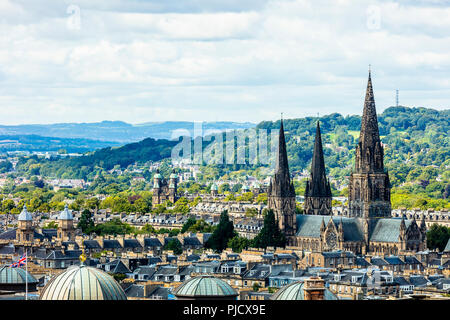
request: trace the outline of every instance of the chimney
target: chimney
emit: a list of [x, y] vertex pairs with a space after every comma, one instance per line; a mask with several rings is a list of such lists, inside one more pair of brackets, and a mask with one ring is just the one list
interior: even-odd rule
[[304, 300], [324, 300], [324, 295], [325, 291], [324, 280], [318, 277], [313, 276], [308, 279], [305, 279], [304, 284]]

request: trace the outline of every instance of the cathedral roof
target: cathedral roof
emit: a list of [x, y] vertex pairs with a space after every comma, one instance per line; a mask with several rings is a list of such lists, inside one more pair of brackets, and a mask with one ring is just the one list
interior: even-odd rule
[[[383, 242], [398, 242], [400, 233], [400, 226], [402, 222], [402, 218], [388, 218], [384, 219], [378, 219], [374, 220], [374, 225], [372, 229], [373, 230], [370, 237], [370, 241]], [[413, 220], [403, 220], [405, 225], [407, 229], [411, 224]]]
[[344, 234], [344, 241], [360, 241], [364, 240], [361, 223], [355, 218], [339, 217], [335, 217], [316, 215], [308, 215], [298, 214], [297, 217], [297, 231], [296, 235], [302, 237], [306, 237], [319, 238], [321, 233], [320, 228], [321, 230], [322, 220], [327, 226], [331, 218], [335, 225], [337, 230], [341, 221], [342, 223]]

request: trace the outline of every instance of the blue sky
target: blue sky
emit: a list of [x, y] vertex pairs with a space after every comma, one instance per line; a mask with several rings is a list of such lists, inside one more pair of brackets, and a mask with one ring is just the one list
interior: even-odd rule
[[395, 103], [395, 90], [399, 89], [400, 105], [449, 109], [450, 102], [450, 1], [371, 1], [229, 0], [225, 1], [211, 0], [108, 0], [88, 1], [0, 0], [0, 96], [1, 124], [76, 122], [95, 122], [105, 120], [121, 120], [133, 123], [156, 121], [248, 121], [277, 120], [283, 111], [285, 119], [337, 112], [344, 114], [361, 114], [367, 78], [368, 64], [372, 65], [373, 84], [378, 113]]

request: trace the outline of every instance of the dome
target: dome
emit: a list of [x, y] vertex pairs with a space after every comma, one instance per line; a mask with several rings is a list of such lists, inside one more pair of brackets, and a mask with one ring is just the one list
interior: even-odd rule
[[170, 183], [169, 186], [170, 189], [174, 189], [175, 187], [176, 186], [172, 183]]
[[208, 275], [203, 275], [201, 276], [195, 277], [188, 280], [183, 283], [176, 289], [174, 293], [177, 298], [189, 298], [193, 299], [198, 298], [234, 299], [238, 294], [232, 287], [222, 280]]
[[123, 290], [117, 282], [109, 275], [101, 270], [83, 265], [79, 266], [73, 266], [69, 268], [64, 272], [53, 278], [49, 281], [40, 294], [40, 300], [128, 300]]
[[[305, 300], [304, 293], [304, 282], [299, 281], [290, 284], [281, 288], [276, 293], [271, 296], [271, 300]], [[329, 290], [325, 288], [324, 295], [324, 300], [337, 300], [337, 297]]]
[[27, 210], [26, 205], [24, 205], [22, 212], [19, 214], [18, 219], [20, 221], [33, 221], [32, 216]]
[[217, 191], [218, 189], [218, 187], [214, 182], [211, 187], [211, 190]]
[[162, 179], [162, 175], [158, 172], [154, 175], [154, 178], [158, 179]]
[[172, 173], [170, 176], [170, 179], [177, 179], [178, 177], [176, 173]]
[[25, 270], [21, 268], [12, 268], [8, 266], [4, 266], [0, 267], [0, 283], [1, 285], [6, 284], [25, 284], [25, 280], [27, 277], [28, 284], [37, 283], [38, 281], [30, 274]]
[[63, 211], [62, 210], [58, 218], [60, 220], [73, 220], [73, 216], [71, 212], [68, 208], [67, 203]]

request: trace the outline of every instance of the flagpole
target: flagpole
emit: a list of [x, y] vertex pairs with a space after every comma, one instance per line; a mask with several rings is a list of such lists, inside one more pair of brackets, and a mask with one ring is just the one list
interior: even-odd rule
[[26, 268], [26, 273], [25, 277], [26, 287], [25, 300], [28, 300], [28, 280], [27, 282], [28, 278], [28, 267], [27, 269], [28, 263], [27, 248], [24, 250], [26, 250], [25, 254]]

